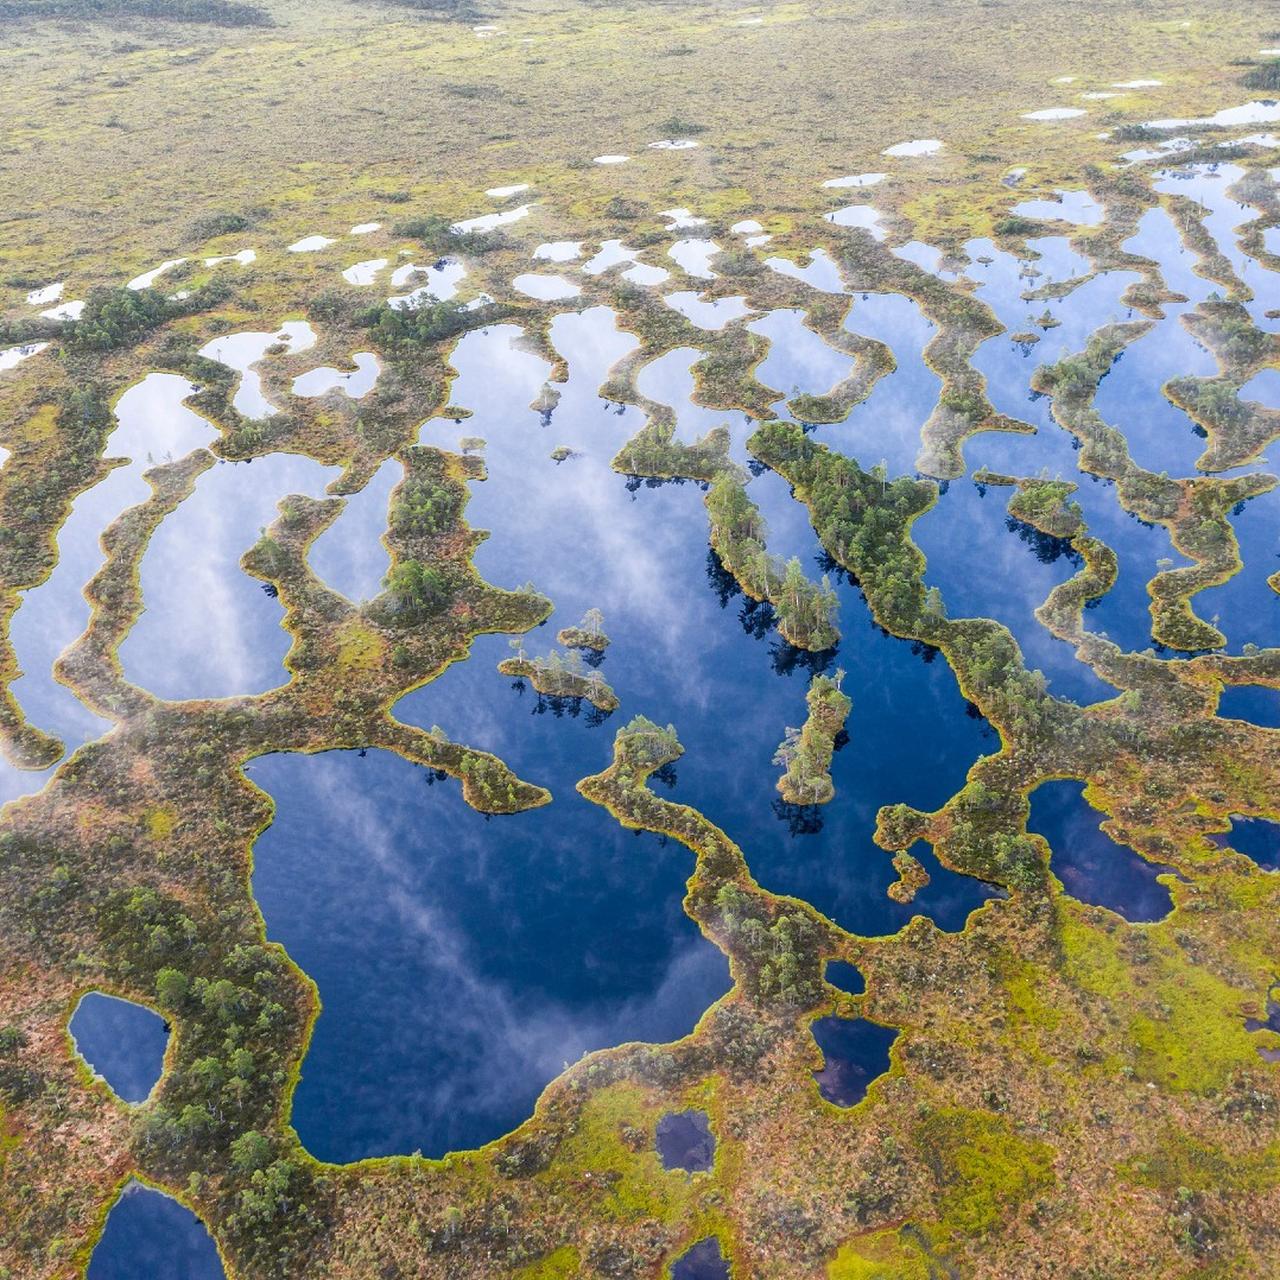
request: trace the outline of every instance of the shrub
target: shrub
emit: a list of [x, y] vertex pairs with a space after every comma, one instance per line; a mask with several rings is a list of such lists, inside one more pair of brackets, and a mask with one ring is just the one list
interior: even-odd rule
[[1254, 67], [1242, 77], [1241, 82], [1244, 87], [1257, 90], [1272, 91], [1280, 90], [1280, 58]]

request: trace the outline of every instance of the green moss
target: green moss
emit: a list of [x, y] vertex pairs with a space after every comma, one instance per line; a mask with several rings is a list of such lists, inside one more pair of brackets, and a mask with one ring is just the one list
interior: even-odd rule
[[1129, 1023], [1128, 1036], [1134, 1047], [1134, 1064], [1139, 1076], [1167, 1088], [1209, 1094], [1220, 1088], [1237, 1068], [1257, 1062], [1257, 1045], [1245, 1028], [1239, 1012], [1239, 995], [1207, 975], [1191, 970], [1183, 980], [1162, 984], [1157, 993], [1168, 1016], [1138, 1014]]
[[941, 1235], [977, 1236], [993, 1228], [1004, 1213], [1054, 1183], [1053, 1150], [1047, 1144], [1021, 1137], [1007, 1120], [992, 1114], [955, 1108], [938, 1110], [914, 1126], [912, 1139], [933, 1175]]
[[1002, 984], [1006, 995], [1008, 1020], [1005, 1036], [1006, 1042], [1012, 1046], [1016, 1045], [1019, 1053], [1045, 1066], [1051, 1065], [1056, 1059], [1050, 1042], [1064, 1023], [1064, 1013], [1045, 990], [1042, 973], [1030, 964], [1020, 964], [1012, 971], [1002, 975]]
[[1119, 942], [1113, 935], [1094, 927], [1082, 918], [1080, 909], [1064, 903], [1060, 912], [1058, 937], [1064, 954], [1064, 971], [1067, 978], [1086, 990], [1109, 999], [1119, 999], [1130, 989], [1132, 978], [1121, 956]]
[[177, 815], [172, 809], [165, 807], [157, 807], [148, 811], [146, 818], [148, 833], [154, 840], [163, 841], [171, 835], [177, 823]]
[[609, 1189], [605, 1198], [592, 1207], [604, 1216], [625, 1220], [653, 1218], [666, 1222], [677, 1222], [690, 1194], [685, 1179], [664, 1170], [651, 1140], [632, 1148], [623, 1134], [638, 1131], [651, 1134], [662, 1108], [642, 1088], [630, 1083], [617, 1083], [594, 1092], [584, 1108], [576, 1133], [561, 1146], [553, 1166], [608, 1176]]
[[0, 1104], [0, 1174], [3, 1174], [8, 1153], [17, 1147], [19, 1139], [16, 1134], [11, 1133], [8, 1127], [4, 1105]]
[[519, 1280], [567, 1280], [579, 1274], [579, 1253], [573, 1246], [564, 1246], [543, 1258], [519, 1270], [516, 1274]]
[[337, 631], [336, 638], [338, 642], [337, 665], [344, 669], [374, 669], [384, 662], [386, 657], [386, 647], [378, 633], [361, 619], [353, 616]]
[[1193, 1191], [1226, 1194], [1255, 1194], [1280, 1186], [1280, 1142], [1274, 1141], [1255, 1151], [1233, 1149], [1227, 1152], [1178, 1129], [1167, 1127], [1147, 1154], [1124, 1162], [1118, 1170], [1121, 1177], [1142, 1186], [1169, 1191], [1184, 1187]]
[[1109, 1000], [1122, 1001], [1132, 1009], [1136, 997], [1141, 1004], [1130, 1016], [1122, 1045], [1139, 1077], [1168, 1088], [1207, 1094], [1220, 1087], [1237, 1068], [1257, 1062], [1256, 1043], [1245, 1027], [1239, 1011], [1244, 994], [1193, 962], [1165, 934], [1165, 928], [1150, 930], [1138, 961], [1126, 955], [1125, 939], [1132, 933], [1125, 925], [1110, 931], [1085, 922], [1082, 909], [1064, 906], [1059, 935], [1065, 958], [1065, 975], [1084, 989]]
[[828, 1280], [930, 1280], [934, 1273], [928, 1260], [914, 1243], [896, 1231], [882, 1231], [843, 1245], [827, 1268]]

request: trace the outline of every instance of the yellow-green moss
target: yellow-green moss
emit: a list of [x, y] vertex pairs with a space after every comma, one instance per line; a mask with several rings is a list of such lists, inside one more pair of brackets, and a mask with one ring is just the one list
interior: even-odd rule
[[914, 1125], [913, 1139], [935, 1180], [939, 1236], [974, 1236], [992, 1229], [1004, 1213], [1054, 1183], [1053, 1150], [1046, 1143], [1021, 1137], [1007, 1120], [993, 1114], [950, 1107], [934, 1112]]
[[177, 816], [172, 809], [165, 807], [157, 807], [147, 812], [146, 819], [148, 832], [152, 839], [159, 841], [167, 839], [172, 833], [177, 823]]
[[579, 1274], [579, 1253], [573, 1246], [564, 1246], [541, 1259], [522, 1268], [515, 1274], [521, 1280], [567, 1280]]
[[615, 1084], [593, 1094], [585, 1106], [576, 1133], [561, 1146], [555, 1163], [594, 1173], [608, 1172], [619, 1176], [598, 1208], [610, 1216], [624, 1219], [655, 1218], [665, 1222], [676, 1221], [689, 1197], [685, 1177], [665, 1172], [651, 1140], [635, 1151], [622, 1139], [624, 1125], [651, 1134], [662, 1109], [643, 1089], [629, 1083]]
[[337, 661], [342, 669], [373, 669], [379, 666], [385, 658], [385, 646], [375, 631], [356, 617], [352, 617], [337, 633], [339, 645]]
[[1139, 1185], [1164, 1190], [1188, 1189], [1223, 1194], [1246, 1194], [1269, 1190], [1280, 1185], [1280, 1142], [1274, 1141], [1255, 1151], [1233, 1149], [1229, 1152], [1168, 1126], [1147, 1154], [1125, 1162], [1119, 1168], [1120, 1176]]
[[914, 1243], [904, 1239], [900, 1232], [890, 1230], [878, 1232], [842, 1246], [827, 1269], [828, 1280], [930, 1280], [933, 1273], [928, 1260]]

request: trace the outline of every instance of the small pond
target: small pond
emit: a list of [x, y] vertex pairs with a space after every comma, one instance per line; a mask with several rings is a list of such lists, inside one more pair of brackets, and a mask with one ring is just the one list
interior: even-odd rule
[[898, 294], [861, 294], [856, 297], [844, 326], [858, 335], [886, 343], [896, 362], [895, 369], [878, 380], [867, 399], [855, 407], [841, 425], [819, 427], [818, 438], [856, 459], [865, 469], [887, 461], [889, 476], [914, 474], [922, 444], [921, 429], [935, 408], [942, 385], [940, 378], [925, 364], [922, 351], [937, 331], [914, 300]]
[[120, 647], [120, 658], [126, 677], [161, 697], [176, 700], [225, 697], [259, 692], [282, 685], [288, 676], [282, 663], [292, 641], [283, 628], [284, 606], [240, 567], [241, 557], [259, 540], [260, 532], [277, 518], [279, 501], [292, 493], [320, 497], [341, 472], [296, 454], [270, 454], [248, 462], [215, 464], [197, 479], [193, 494], [159, 524], [143, 557], [139, 574], [146, 609]]
[[865, 978], [857, 967], [847, 962], [832, 959], [826, 964], [824, 976], [828, 983], [847, 994], [854, 995], [861, 995], [866, 989]]
[[827, 1102], [843, 1107], [854, 1106], [865, 1097], [871, 1083], [890, 1068], [890, 1049], [899, 1034], [897, 1029], [859, 1018], [823, 1017], [811, 1023], [812, 1034], [823, 1055], [823, 1067], [813, 1073], [821, 1095]]
[[403, 464], [393, 458], [383, 463], [362, 490], [345, 498], [345, 506], [336, 520], [311, 544], [308, 559], [313, 570], [329, 586], [356, 603], [372, 599], [382, 590], [382, 582], [390, 566], [390, 556], [381, 540], [387, 528], [390, 494], [404, 476]]
[[87, 1280], [222, 1280], [225, 1274], [216, 1247], [203, 1222], [172, 1197], [130, 1181], [111, 1210], [102, 1235], [93, 1252], [87, 1271]]
[[685, 1111], [668, 1113], [657, 1120], [655, 1142], [664, 1169], [680, 1169], [690, 1172], [703, 1172], [711, 1170], [714, 1163], [716, 1140], [710, 1128], [709, 1118], [704, 1111], [693, 1109]]
[[694, 1244], [672, 1264], [670, 1272], [671, 1280], [730, 1280], [731, 1273], [729, 1265], [722, 1252], [719, 1240], [714, 1237], [709, 1237]]
[[69, 689], [54, 679], [52, 668], [59, 654], [85, 630], [91, 613], [82, 591], [106, 560], [99, 541], [107, 526], [129, 508], [147, 499], [152, 492], [142, 474], [155, 464], [178, 459], [216, 439], [214, 426], [183, 403], [196, 387], [173, 374], [152, 373], [124, 393], [114, 407], [118, 425], [107, 440], [104, 456], [129, 460], [77, 497], [57, 536], [58, 562], [46, 581], [25, 593], [10, 625], [10, 637], [22, 674], [10, 687], [29, 719], [38, 727], [61, 737], [70, 750], [103, 733], [109, 724], [83, 706]]
[[1217, 713], [1221, 717], [1246, 721], [1264, 728], [1280, 728], [1280, 690], [1258, 685], [1225, 686], [1219, 701]]
[[131, 1001], [97, 992], [89, 992], [80, 999], [69, 1021], [69, 1031], [78, 1053], [94, 1073], [102, 1077], [124, 1102], [141, 1103], [147, 1099], [160, 1078], [169, 1037], [169, 1026], [157, 1012]]
[[1225, 833], [1215, 833], [1209, 838], [1222, 848], [1230, 848], [1250, 858], [1266, 871], [1280, 870], [1280, 823], [1270, 820], [1232, 815], [1230, 830]]

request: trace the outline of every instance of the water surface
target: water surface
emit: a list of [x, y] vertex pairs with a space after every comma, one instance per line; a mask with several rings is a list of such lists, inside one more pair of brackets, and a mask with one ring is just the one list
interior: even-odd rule
[[723, 1256], [718, 1238], [709, 1237], [696, 1243], [671, 1265], [671, 1280], [730, 1280], [729, 1264]]
[[1099, 826], [1105, 818], [1083, 798], [1084, 783], [1072, 780], [1044, 782], [1030, 794], [1031, 811], [1027, 829], [1046, 838], [1051, 848], [1050, 870], [1061, 880], [1067, 893], [1085, 902], [1113, 910], [1131, 922], [1149, 922], [1164, 918], [1173, 903], [1168, 888], [1156, 879], [1169, 870], [1149, 863], [1133, 850], [1112, 840]]
[[1026, 666], [1045, 672], [1050, 693], [1086, 704], [1116, 696], [1116, 690], [1098, 678], [1088, 666], [1075, 657], [1073, 646], [1054, 637], [1034, 616], [1034, 611], [1045, 602], [1053, 588], [1072, 577], [1083, 564], [1067, 543], [1046, 536], [1006, 514], [1011, 489], [1001, 487], [985, 489], [965, 480], [947, 485], [935, 506], [912, 526], [912, 538], [928, 558], [924, 579], [927, 586], [939, 586], [950, 617], [989, 617], [1009, 627], [1022, 650]]
[[345, 498], [345, 505], [339, 516], [311, 545], [307, 558], [313, 570], [330, 587], [357, 604], [371, 599], [381, 591], [383, 580], [390, 567], [390, 557], [382, 540], [388, 527], [388, 512], [391, 492], [404, 476], [404, 466], [393, 457], [383, 463], [362, 490]]
[[75, 499], [70, 513], [57, 534], [58, 561], [46, 582], [26, 592], [10, 624], [10, 638], [22, 673], [10, 687], [29, 719], [38, 727], [61, 738], [70, 750], [105, 732], [110, 723], [88, 710], [69, 689], [54, 679], [52, 667], [57, 658], [86, 628], [91, 613], [82, 591], [106, 560], [99, 540], [108, 525], [129, 508], [147, 499], [152, 492], [142, 474], [154, 464], [178, 459], [218, 437], [214, 426], [183, 403], [197, 388], [177, 375], [153, 373], [126, 391], [114, 407], [118, 425], [107, 440], [103, 456], [128, 460]]
[[[456, 353], [454, 399], [477, 412], [462, 424], [429, 423], [423, 437], [454, 446], [463, 433], [485, 436], [489, 480], [473, 485], [468, 520], [493, 534], [477, 550], [476, 567], [487, 579], [508, 587], [531, 581], [557, 604], [547, 628], [526, 641], [531, 652], [546, 652], [556, 629], [575, 623], [589, 607], [602, 608], [612, 643], [602, 672], [622, 700], [621, 718], [639, 713], [676, 726], [687, 753], [676, 766], [673, 798], [697, 806], [744, 847], [756, 875], [770, 888], [804, 897], [848, 927], [871, 934], [895, 929], [920, 910], [953, 929], [988, 895], [983, 885], [941, 870], [911, 909], [884, 895], [894, 876], [888, 856], [870, 841], [879, 805], [899, 801], [935, 809], [958, 789], [974, 759], [998, 745], [989, 725], [971, 716], [945, 661], [878, 630], [857, 590], [833, 573], [844, 637], [837, 653], [815, 657], [793, 650], [776, 635], [771, 609], [747, 602], [709, 554], [703, 494], [697, 484], [629, 484], [608, 462], [643, 420], [634, 409], [620, 413], [600, 401], [594, 390], [621, 343], [603, 317], [590, 313], [556, 320], [552, 340], [576, 369], [545, 431], [527, 406], [546, 373], [545, 363], [511, 348], [509, 333], [477, 338]], [[538, 781], [542, 759], [503, 723], [513, 694], [491, 683], [492, 667], [509, 651], [501, 637], [479, 637], [471, 660], [403, 701], [398, 714], [424, 725], [437, 723], [508, 759], [524, 776]], [[853, 699], [849, 745], [833, 762], [837, 799], [816, 813], [781, 804], [773, 755], [786, 726], [803, 723], [805, 691], [813, 668], [847, 669], [846, 690]], [[822, 552], [804, 514], [779, 480], [760, 477], [749, 489], [781, 536], [769, 545], [781, 555], [799, 555], [812, 578], [822, 574]], [[601, 767], [587, 740], [593, 732], [578, 719], [563, 724], [581, 776]], [[720, 421], [745, 434], [733, 416], [689, 408], [679, 434], [690, 439]], [[547, 456], [553, 444], [570, 446], [578, 456], [558, 468]], [[656, 394], [642, 373], [641, 390], [688, 408], [681, 395]], [[692, 354], [662, 358], [686, 369]], [[738, 726], [726, 743], [723, 724]]]
[[323, 497], [326, 485], [340, 474], [340, 467], [326, 467], [300, 455], [271, 454], [241, 463], [220, 462], [199, 476], [193, 494], [159, 524], [141, 561], [140, 576], [145, 610], [120, 647], [120, 659], [127, 678], [161, 697], [176, 700], [225, 697], [261, 692], [282, 685], [288, 676], [282, 663], [292, 641], [283, 628], [283, 605], [240, 568], [240, 559], [277, 515], [279, 502], [291, 493]]
[[110, 1211], [103, 1234], [94, 1249], [87, 1272], [88, 1280], [222, 1280], [225, 1274], [215, 1245], [203, 1223], [189, 1210], [170, 1197], [131, 1181]]
[[1247, 643], [1267, 647], [1280, 646], [1280, 596], [1268, 580], [1280, 570], [1280, 491], [1279, 487], [1243, 503], [1228, 515], [1236, 536], [1243, 567], [1225, 583], [1201, 591], [1193, 597], [1192, 604], [1197, 614], [1208, 621], [1215, 621], [1227, 638], [1226, 651], [1237, 655]]
[[[578, 727], [507, 704], [513, 730], [531, 729], [544, 762], [539, 779], [554, 785], [555, 804], [511, 817], [487, 819], [462, 802], [459, 786], [385, 751], [270, 756], [253, 762], [248, 773], [276, 802], [276, 818], [255, 844], [253, 886], [268, 931], [317, 984], [323, 1004], [295, 1097], [292, 1120], [303, 1143], [317, 1158], [342, 1162], [419, 1150], [430, 1156], [481, 1146], [527, 1119], [542, 1088], [585, 1052], [637, 1039], [661, 1042], [679, 1039], [729, 986], [727, 963], [680, 908], [692, 861], [684, 847], [627, 832], [602, 809], [578, 797], [555, 741]], [[608, 761], [608, 734], [594, 733], [595, 767]], [[488, 679], [509, 699], [504, 680], [490, 669]]]
[[1280, 728], [1280, 690], [1258, 685], [1225, 686], [1219, 701], [1217, 714], [1222, 717], [1243, 720], [1265, 728]]
[[664, 1168], [698, 1172], [709, 1171], [713, 1168], [716, 1142], [710, 1128], [709, 1119], [704, 1111], [692, 1109], [684, 1111], [667, 1113], [660, 1118], [656, 1127], [656, 1145]]
[[854, 1106], [864, 1098], [871, 1083], [889, 1069], [891, 1047], [899, 1033], [897, 1029], [862, 1019], [823, 1017], [811, 1023], [811, 1031], [824, 1059], [823, 1067], [813, 1073], [821, 1095], [827, 1101], [841, 1107]]
[[1247, 818], [1232, 814], [1230, 830], [1226, 833], [1213, 834], [1210, 838], [1221, 847], [1230, 848], [1250, 858], [1266, 871], [1280, 870], [1280, 823], [1262, 818]]
[[170, 1031], [164, 1019], [152, 1010], [131, 1001], [97, 992], [89, 992], [79, 1000], [69, 1022], [69, 1029], [77, 1051], [95, 1074], [100, 1075], [121, 1099], [130, 1103], [145, 1102], [160, 1078]]
[[856, 966], [843, 961], [833, 960], [826, 963], [824, 975], [826, 981], [847, 994], [858, 995], [865, 991], [865, 978]]

